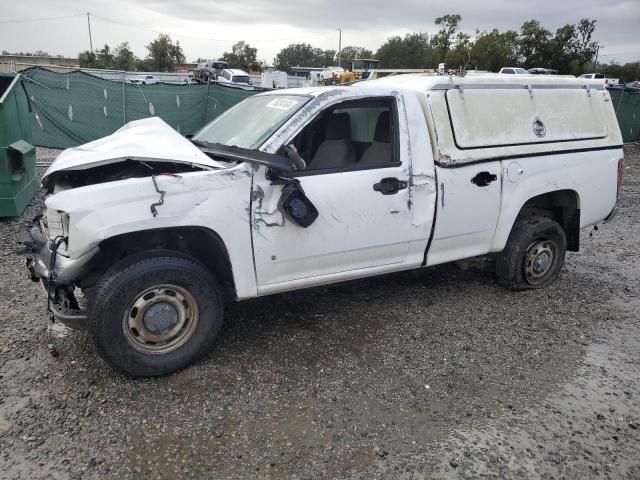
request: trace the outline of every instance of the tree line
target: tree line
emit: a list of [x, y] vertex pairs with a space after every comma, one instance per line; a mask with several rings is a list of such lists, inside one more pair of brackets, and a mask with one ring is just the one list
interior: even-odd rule
[[[342, 49], [339, 59], [337, 50], [316, 48], [307, 43], [294, 43], [280, 50], [273, 61], [274, 67], [289, 72], [293, 66], [324, 67], [340, 64], [346, 67], [352, 59], [361, 58], [377, 59], [381, 68], [399, 69], [406, 68], [437, 68], [440, 63], [445, 63], [448, 69], [456, 69], [496, 71], [505, 66], [529, 68], [538, 67], [554, 69], [559, 73], [576, 75], [596, 71], [628, 81], [638, 77], [640, 62], [622, 64], [598, 62], [599, 42], [595, 39], [596, 19], [583, 18], [574, 24], [567, 24], [552, 32], [535, 19], [525, 21], [518, 30], [475, 31], [472, 36], [461, 31], [462, 15], [448, 14], [435, 18], [435, 33], [417, 32], [388, 38], [375, 52], [359, 46], [348, 46]], [[80, 67], [148, 71], [172, 71], [185, 62], [185, 56], [179, 42], [174, 43], [168, 35], [161, 34], [146, 46], [148, 55], [143, 59], [136, 58], [126, 41], [112, 50], [108, 44], [94, 52], [84, 51], [79, 54]], [[230, 67], [251, 71], [262, 70], [265, 62], [257, 60], [257, 49], [244, 41], [238, 41], [220, 59], [229, 63]], [[205, 61], [200, 57], [197, 62]]]
[[[347, 47], [342, 50], [341, 62], [344, 67], [353, 58], [376, 58], [381, 68], [398, 69], [425, 68], [437, 68], [441, 62], [451, 69], [483, 70], [495, 72], [506, 66], [529, 68], [540, 67], [557, 70], [561, 74], [578, 75], [595, 70], [627, 80], [637, 78], [639, 62], [607, 65], [597, 61], [600, 46], [595, 38], [596, 20], [584, 18], [574, 24], [567, 24], [557, 29], [555, 33], [543, 27], [538, 20], [526, 20], [518, 30], [506, 30], [476, 31], [473, 36], [460, 31], [462, 17], [458, 14], [448, 14], [435, 18], [436, 33], [417, 32], [388, 38], [375, 53], [360, 47]], [[292, 66], [328, 66], [333, 55], [333, 64], [337, 63], [336, 52], [332, 50], [323, 51], [306, 44], [292, 44], [281, 50], [274, 61], [276, 67], [287, 71]]]
[[185, 56], [179, 42], [174, 43], [168, 35], [160, 34], [157, 38], [146, 45], [147, 55], [144, 59], [140, 59], [135, 56], [128, 43], [124, 42], [114, 49], [107, 44], [102, 48], [93, 52], [86, 50], [80, 53], [78, 57], [80, 67], [134, 71], [149, 71], [172, 72], [180, 65], [185, 64]]

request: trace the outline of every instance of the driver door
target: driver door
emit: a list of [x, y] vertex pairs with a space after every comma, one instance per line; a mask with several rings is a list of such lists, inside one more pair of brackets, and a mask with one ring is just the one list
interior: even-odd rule
[[407, 148], [406, 128], [399, 128], [397, 97], [377, 97], [339, 103], [321, 111], [292, 141], [307, 163], [307, 169], [293, 174], [318, 212], [318, 218], [306, 229], [286, 217], [278, 207], [283, 186], [267, 179], [267, 167], [258, 168], [254, 176], [251, 218], [255, 264], [259, 295], [361, 276], [394, 269], [405, 261], [411, 240], [411, 224], [409, 166], [399, 153]]

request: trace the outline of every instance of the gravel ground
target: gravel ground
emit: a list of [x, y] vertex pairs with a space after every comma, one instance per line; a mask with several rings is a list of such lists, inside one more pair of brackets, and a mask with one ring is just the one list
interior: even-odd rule
[[[582, 252], [568, 255], [565, 270], [553, 287], [538, 291], [516, 293], [500, 289], [489, 272], [445, 266], [290, 293], [229, 305], [223, 336], [206, 360], [186, 370], [164, 378], [134, 381], [112, 373], [97, 356], [85, 333], [49, 328], [41, 287], [29, 282], [23, 259], [13, 253], [13, 238], [20, 223], [40, 212], [42, 197], [34, 201], [20, 219], [0, 220], [0, 328], [0, 479], [75, 478], [351, 478], [355, 479], [556, 478], [640, 478], [640, 165], [640, 145], [625, 146], [627, 167], [618, 216], [612, 223], [582, 235]], [[52, 358], [46, 346], [53, 335], [61, 355]], [[39, 149], [39, 161], [50, 160], [56, 151]]]

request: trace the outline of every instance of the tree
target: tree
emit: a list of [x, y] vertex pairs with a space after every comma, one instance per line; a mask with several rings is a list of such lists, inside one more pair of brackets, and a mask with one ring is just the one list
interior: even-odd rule
[[462, 32], [458, 32], [455, 38], [455, 46], [449, 50], [444, 58], [444, 62], [448, 68], [466, 68], [470, 61], [472, 44], [470, 36]]
[[315, 66], [321, 67], [325, 67], [335, 65], [337, 65], [337, 54], [336, 50], [329, 49], [329, 50], [314, 49], [316, 58], [315, 59]]
[[521, 27], [521, 33], [519, 41], [520, 49], [519, 49], [525, 68], [540, 67], [548, 64], [548, 60], [551, 56], [551, 51], [553, 47], [550, 41], [551, 36], [551, 32], [543, 28], [537, 20], [527, 20]]
[[232, 46], [232, 51], [223, 53], [223, 59], [228, 63], [231, 68], [239, 68], [248, 71], [256, 61], [257, 53], [257, 48], [252, 47], [244, 41], [239, 41]]
[[88, 51], [90, 50], [86, 50], [79, 53], [78, 58], [79, 64], [81, 68], [98, 68], [97, 61], [95, 53]]
[[591, 20], [587, 18], [582, 18], [574, 28], [574, 48], [577, 59], [581, 66], [588, 62], [592, 62], [599, 46], [597, 41], [592, 41], [592, 37], [595, 30], [595, 26], [596, 20]]
[[454, 37], [462, 18], [460, 14], [449, 14], [435, 18], [435, 24], [441, 28], [432, 39], [432, 44], [440, 53], [440, 59], [444, 59], [452, 45]]
[[124, 42], [115, 49], [115, 56], [113, 61], [115, 69], [128, 71], [135, 70], [137, 65], [137, 60], [134, 54], [130, 49], [128, 42]]
[[107, 69], [113, 69], [114, 65], [113, 66], [114, 60], [114, 56], [108, 44], [105, 44], [103, 48], [96, 51], [96, 61], [98, 65], [97, 69], [98, 68]]
[[310, 44], [299, 43], [301, 44], [291, 44], [279, 52], [274, 60], [274, 64], [279, 70], [290, 71], [291, 67], [297, 66], [312, 67], [323, 67], [335, 65], [336, 50], [324, 50], [312, 47]]
[[428, 68], [436, 66], [438, 56], [433, 47], [429, 45], [428, 35], [424, 33], [413, 33], [403, 36], [405, 37], [396, 36], [388, 38], [384, 44], [376, 52], [375, 56], [385, 68]]
[[575, 57], [575, 26], [570, 24], [565, 25], [565, 26], [558, 28], [555, 35], [550, 41], [549, 55], [545, 67], [554, 69], [563, 73], [571, 71], [571, 64]]
[[477, 37], [470, 51], [471, 60], [470, 65], [477, 69], [497, 72], [501, 68], [505, 66], [520, 66], [518, 34], [516, 31], [510, 30], [503, 33], [494, 28], [491, 32], [477, 32]]
[[369, 59], [373, 58], [373, 51], [369, 50], [362, 47], [354, 46], [348, 46], [341, 49], [341, 66], [348, 66], [350, 61], [353, 59]]
[[298, 44], [291, 44], [280, 51], [276, 56], [274, 60], [275, 65], [279, 70], [289, 71], [292, 66], [314, 66], [316, 58], [315, 49], [309, 44], [300, 43]]
[[179, 65], [185, 63], [185, 57], [179, 42], [174, 43], [168, 35], [164, 34], [160, 34], [157, 39], [153, 40], [150, 44], [146, 46], [148, 53], [147, 58], [140, 65], [141, 69], [148, 70], [148, 67], [155, 71], [165, 72], [172, 71]]

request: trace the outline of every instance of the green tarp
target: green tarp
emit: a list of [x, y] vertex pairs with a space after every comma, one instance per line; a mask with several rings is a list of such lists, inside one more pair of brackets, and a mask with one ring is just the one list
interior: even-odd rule
[[65, 148], [82, 144], [109, 135], [129, 121], [155, 116], [161, 118], [183, 135], [192, 134], [225, 110], [258, 91], [248, 90], [215, 84], [191, 84], [179, 85], [162, 83], [151, 85], [138, 85], [104, 79], [79, 71], [59, 73], [36, 67], [21, 71], [24, 86], [30, 102], [33, 141], [35, 145], [54, 148]]
[[624, 142], [640, 141], [640, 90], [627, 88], [609, 89]]

